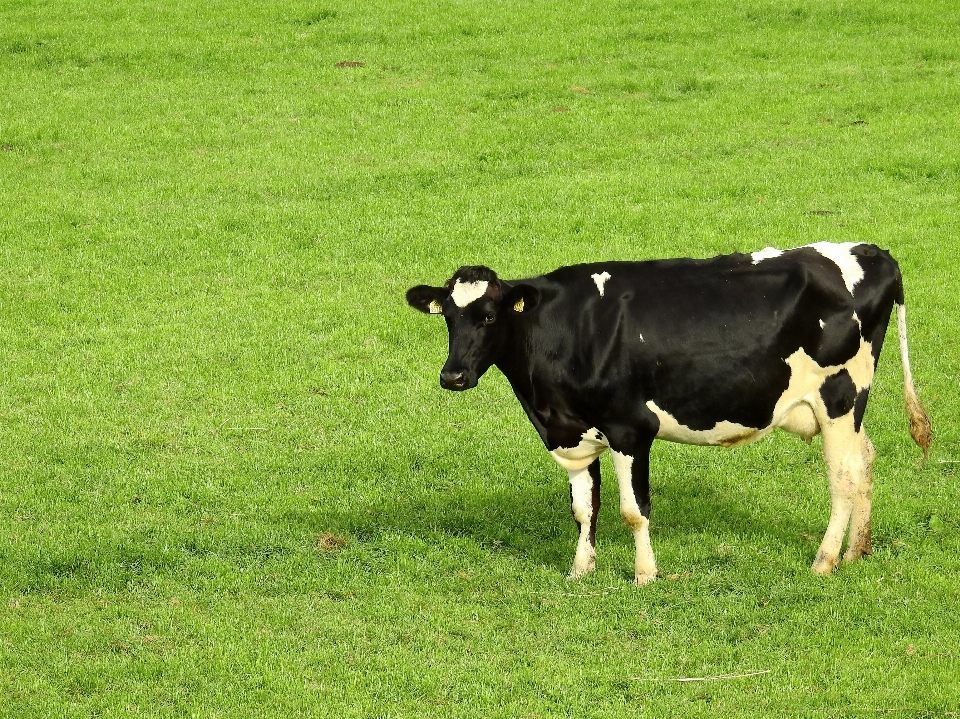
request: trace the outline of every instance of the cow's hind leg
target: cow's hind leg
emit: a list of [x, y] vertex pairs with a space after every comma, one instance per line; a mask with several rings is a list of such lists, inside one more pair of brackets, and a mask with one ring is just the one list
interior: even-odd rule
[[856, 521], [856, 531], [863, 531], [863, 521], [869, 522], [869, 489], [866, 474], [867, 465], [866, 436], [861, 426], [859, 432], [854, 429], [853, 412], [835, 419], [821, 421], [823, 440], [823, 454], [827, 466], [832, 505], [828, 526], [812, 567], [813, 571], [822, 574], [830, 574], [838, 563], [843, 539], [855, 505], [861, 510]]
[[635, 563], [635, 584], [644, 585], [654, 580], [658, 574], [649, 534], [650, 501], [649, 482], [649, 453], [652, 440], [641, 443], [631, 454], [612, 451], [613, 461], [618, 478], [620, 497], [620, 513], [625, 522], [633, 532], [636, 552]]
[[863, 470], [858, 487], [854, 495], [852, 514], [850, 526], [847, 550], [844, 555], [844, 561], [851, 562], [857, 560], [862, 556], [872, 554], [871, 537], [871, 511], [873, 480], [873, 465], [875, 454], [875, 449], [867, 436], [861, 431], [860, 435], [862, 439], [861, 450], [863, 457]]
[[598, 457], [586, 468], [575, 470], [568, 470], [570, 481], [571, 505], [573, 515], [579, 526], [579, 537], [573, 566], [568, 576], [569, 579], [576, 579], [595, 570], [596, 523], [600, 505], [600, 461]]

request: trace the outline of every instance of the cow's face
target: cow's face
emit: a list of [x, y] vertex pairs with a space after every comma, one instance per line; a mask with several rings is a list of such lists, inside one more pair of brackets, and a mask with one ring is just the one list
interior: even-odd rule
[[461, 268], [443, 287], [419, 286], [411, 288], [406, 294], [409, 305], [425, 313], [443, 315], [447, 324], [449, 335], [449, 354], [440, 374], [440, 385], [448, 390], [461, 391], [475, 387], [479, 379], [498, 359], [509, 340], [511, 323], [516, 320], [515, 315], [532, 310], [539, 296], [538, 291], [528, 285], [509, 286], [500, 281], [492, 270], [482, 266]]

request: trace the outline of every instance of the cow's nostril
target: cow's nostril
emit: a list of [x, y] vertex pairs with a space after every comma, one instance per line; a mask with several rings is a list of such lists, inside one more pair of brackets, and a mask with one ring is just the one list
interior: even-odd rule
[[452, 389], [460, 389], [464, 387], [466, 383], [465, 372], [443, 372], [440, 377], [441, 383], [445, 388]]

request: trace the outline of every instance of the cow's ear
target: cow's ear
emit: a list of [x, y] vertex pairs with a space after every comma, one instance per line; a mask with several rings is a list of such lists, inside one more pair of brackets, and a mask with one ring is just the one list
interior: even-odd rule
[[408, 290], [406, 294], [407, 301], [410, 306], [422, 312], [430, 314], [442, 314], [441, 306], [443, 302], [449, 295], [450, 291], [446, 288], [440, 288], [423, 285], [419, 285]]
[[531, 311], [539, 304], [540, 298], [540, 291], [531, 285], [521, 284], [513, 287], [507, 294], [504, 300], [504, 306], [515, 312], [521, 313]]

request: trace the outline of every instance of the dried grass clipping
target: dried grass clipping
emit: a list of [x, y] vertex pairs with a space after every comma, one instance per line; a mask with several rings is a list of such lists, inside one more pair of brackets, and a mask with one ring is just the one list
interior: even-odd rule
[[336, 552], [343, 548], [347, 543], [346, 539], [330, 532], [325, 531], [320, 533], [317, 543], [318, 550], [322, 552]]

